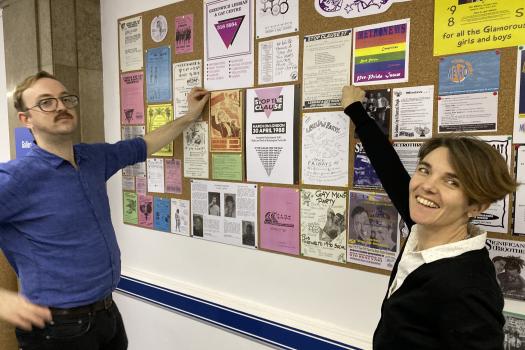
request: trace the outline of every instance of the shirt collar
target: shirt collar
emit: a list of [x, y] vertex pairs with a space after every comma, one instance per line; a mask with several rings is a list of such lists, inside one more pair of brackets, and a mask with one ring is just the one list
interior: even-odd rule
[[415, 251], [418, 243], [418, 237], [417, 224], [413, 226], [413, 227], [405, 248], [409, 253], [420, 254], [425, 263], [430, 263], [440, 259], [454, 257], [473, 250], [484, 249], [487, 235], [485, 231], [474, 225], [469, 225], [468, 229], [471, 237], [460, 241], [437, 246], [427, 249], [419, 251]]
[[[57, 168], [65, 162], [67, 162], [66, 160], [39, 147], [38, 144], [34, 143], [29, 151], [29, 155], [33, 154], [39, 158], [44, 160], [48, 162], [52, 167]], [[82, 153], [79, 146], [74, 144], [74, 151], [75, 159], [78, 163], [80, 159], [87, 158]]]

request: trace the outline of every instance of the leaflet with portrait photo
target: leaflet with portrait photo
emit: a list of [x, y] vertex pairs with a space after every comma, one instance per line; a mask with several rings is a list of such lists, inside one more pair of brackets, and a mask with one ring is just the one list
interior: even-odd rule
[[301, 255], [303, 256], [342, 263], [346, 263], [346, 201], [347, 193], [344, 191], [337, 191], [317, 189], [302, 189], [300, 193], [301, 195]]
[[257, 185], [253, 184], [191, 180], [191, 187], [192, 236], [212, 241], [251, 248], [256, 248], [258, 240], [257, 207]]
[[489, 255], [494, 265], [496, 272], [496, 277], [504, 297], [519, 300], [525, 300], [525, 242], [516, 240], [510, 240], [487, 238], [486, 243], [486, 247], [489, 252]]
[[248, 89], [246, 93], [246, 154], [247, 180], [257, 182], [293, 184], [296, 177], [296, 161], [295, 132], [297, 116], [295, 105], [295, 89], [293, 85], [254, 89]]
[[341, 92], [342, 88], [350, 83], [350, 61], [352, 45], [352, 29], [346, 29], [344, 30], [304, 36], [303, 59], [303, 109], [341, 107]]
[[400, 248], [400, 244], [397, 225], [398, 221], [398, 215], [397, 211], [386, 194], [366, 192], [349, 191], [349, 222], [347, 258], [349, 262], [367, 266], [375, 267], [387, 270], [391, 270], [399, 252]]

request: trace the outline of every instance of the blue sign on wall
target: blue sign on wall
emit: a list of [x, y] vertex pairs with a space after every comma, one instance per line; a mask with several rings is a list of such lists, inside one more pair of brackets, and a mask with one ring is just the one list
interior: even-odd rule
[[25, 156], [31, 148], [33, 144], [34, 139], [31, 134], [29, 129], [24, 127], [15, 128], [15, 135], [16, 153], [15, 157], [18, 158]]

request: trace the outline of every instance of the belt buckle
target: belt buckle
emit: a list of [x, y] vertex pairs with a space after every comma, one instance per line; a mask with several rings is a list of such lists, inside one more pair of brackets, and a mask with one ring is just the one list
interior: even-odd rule
[[104, 300], [104, 309], [109, 309], [112, 305], [112, 299], [111, 295], [107, 297]]

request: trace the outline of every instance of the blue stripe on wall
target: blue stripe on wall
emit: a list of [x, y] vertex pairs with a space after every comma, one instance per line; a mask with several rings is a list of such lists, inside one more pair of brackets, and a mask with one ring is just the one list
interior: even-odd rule
[[321, 350], [360, 349], [348, 345], [277, 323], [191, 296], [148, 283], [126, 276], [122, 276], [117, 290], [185, 314], [256, 339], [269, 344], [287, 349], [310, 349]]

